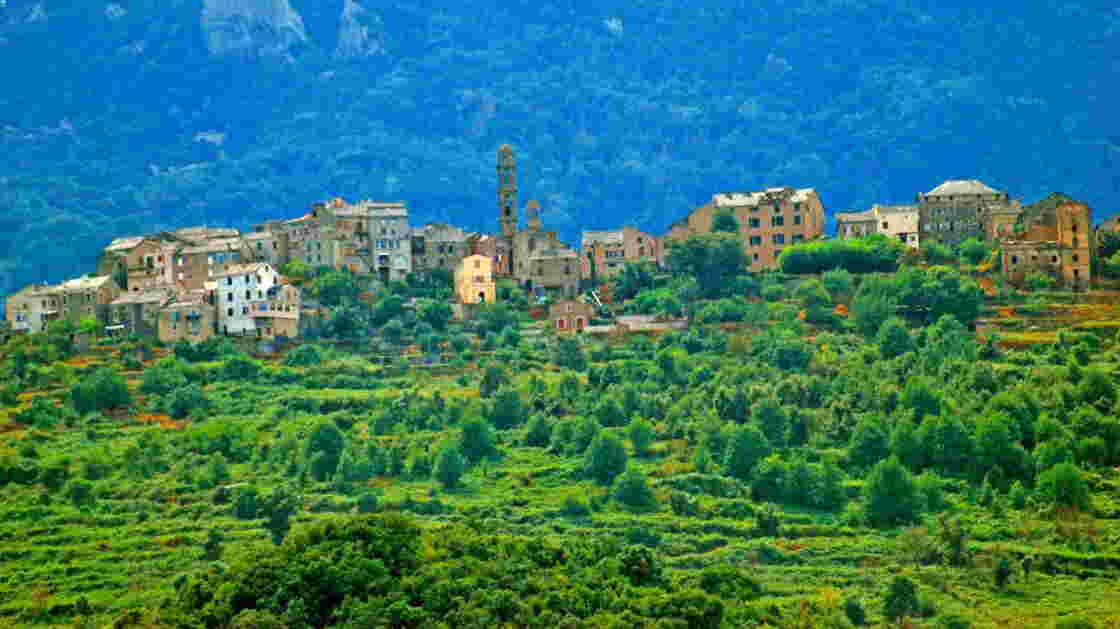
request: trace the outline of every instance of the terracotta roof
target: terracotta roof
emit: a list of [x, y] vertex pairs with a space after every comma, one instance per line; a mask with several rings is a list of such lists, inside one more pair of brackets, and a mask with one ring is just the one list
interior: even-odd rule
[[67, 281], [60, 285], [58, 288], [64, 291], [96, 290], [113, 279], [108, 275], [103, 276], [75, 278]]
[[215, 274], [215, 277], [220, 277], [255, 273], [267, 269], [272, 269], [269, 264], [261, 262], [232, 265], [226, 268], [223, 272]]
[[978, 180], [948, 180], [927, 193], [928, 196], [971, 195], [987, 195], [998, 194], [1000, 193]]
[[151, 303], [158, 303], [163, 304], [174, 297], [174, 291], [170, 288], [157, 288], [145, 291], [137, 292], [131, 292], [123, 294], [111, 303], [111, 305], [121, 305]]
[[624, 232], [620, 228], [619, 230], [599, 231], [584, 231], [582, 235], [581, 246], [586, 247], [596, 244], [622, 244], [624, 240]]
[[129, 237], [123, 237], [112, 240], [109, 245], [105, 247], [105, 252], [118, 251], [127, 251], [141, 244], [147, 237], [143, 236], [131, 236]]
[[198, 245], [184, 248], [181, 253], [186, 254], [220, 252], [240, 250], [242, 242], [241, 238], [233, 238], [229, 239], [215, 240]]

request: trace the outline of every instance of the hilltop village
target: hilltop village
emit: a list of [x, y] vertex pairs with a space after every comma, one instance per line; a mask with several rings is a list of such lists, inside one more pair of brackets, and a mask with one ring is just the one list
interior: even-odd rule
[[[216, 335], [279, 339], [299, 338], [306, 322], [324, 316], [324, 306], [307, 294], [292, 269], [332, 269], [351, 273], [370, 289], [440, 272], [454, 281], [453, 300], [459, 318], [469, 318], [472, 308], [498, 300], [497, 282], [510, 279], [538, 303], [550, 305], [551, 326], [559, 330], [586, 328], [602, 306], [597, 289], [631, 263], [662, 266], [671, 243], [713, 231], [720, 215], [734, 217], [750, 271], [778, 269], [784, 248], [827, 238], [825, 208], [815, 189], [780, 187], [745, 193], [721, 193], [671, 226], [667, 234], [656, 236], [628, 226], [606, 231], [584, 231], [577, 251], [543, 225], [541, 205], [532, 199], [525, 204], [523, 226], [514, 149], [504, 144], [497, 153], [497, 233], [474, 233], [444, 222], [413, 227], [406, 203], [333, 199], [315, 204], [303, 216], [266, 221], [247, 233], [228, 228], [193, 227], [115, 239], [105, 247], [93, 273], [54, 285], [30, 285], [7, 298], [5, 320], [12, 334], [40, 332], [55, 320], [68, 320], [98, 334], [154, 337], [165, 343], [204, 341]], [[971, 238], [999, 244], [998, 268], [1009, 282], [1023, 282], [1030, 273], [1042, 273], [1075, 290], [1091, 287], [1095, 236], [1088, 205], [1056, 194], [1028, 207], [977, 180], [950, 180], [921, 195], [910, 205], [876, 205], [867, 211], [837, 214], [834, 238], [844, 240], [881, 234], [916, 251], [930, 244], [955, 246]], [[1120, 231], [1114, 218], [1099, 229]]]

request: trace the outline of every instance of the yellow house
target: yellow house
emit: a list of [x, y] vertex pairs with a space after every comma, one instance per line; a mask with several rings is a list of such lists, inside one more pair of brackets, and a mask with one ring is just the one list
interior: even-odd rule
[[456, 294], [460, 303], [467, 304], [492, 303], [496, 300], [496, 286], [493, 275], [493, 261], [490, 257], [479, 255], [472, 255], [463, 259], [458, 266], [455, 273], [455, 280]]

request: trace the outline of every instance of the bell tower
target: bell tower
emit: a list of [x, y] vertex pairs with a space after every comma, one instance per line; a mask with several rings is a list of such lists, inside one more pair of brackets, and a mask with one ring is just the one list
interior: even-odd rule
[[516, 233], [518, 228], [517, 190], [516, 173], [516, 163], [512, 148], [506, 143], [499, 148], [497, 159], [498, 191], [499, 219], [502, 237], [512, 238]]
[[541, 208], [539, 202], [535, 200], [532, 200], [527, 203], [526, 209], [527, 215], [528, 230], [536, 232], [541, 231], [542, 223], [540, 214], [541, 212]]

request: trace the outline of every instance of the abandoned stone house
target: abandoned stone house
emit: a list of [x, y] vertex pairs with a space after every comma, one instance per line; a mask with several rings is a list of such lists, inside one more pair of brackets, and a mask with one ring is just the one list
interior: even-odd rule
[[712, 233], [713, 220], [717, 212], [730, 212], [738, 222], [745, 254], [751, 269], [771, 268], [776, 266], [778, 257], [784, 247], [815, 239], [823, 235], [825, 222], [823, 205], [816, 191], [812, 188], [800, 189], [778, 187], [756, 192], [715, 194], [712, 200], [672, 226], [665, 240], [682, 240], [693, 234]]
[[424, 272], [440, 269], [454, 272], [462, 260], [473, 253], [474, 243], [478, 236], [467, 233], [458, 227], [444, 223], [433, 223], [412, 231], [412, 245], [413, 267], [415, 271]]
[[174, 281], [174, 270], [172, 260], [179, 245], [172, 237], [165, 234], [149, 235], [114, 239], [104, 250], [98, 262], [97, 271], [99, 275], [111, 275], [122, 289], [131, 292], [142, 292], [160, 286], [171, 286]]
[[124, 292], [116, 299], [110, 303], [109, 314], [109, 324], [105, 327], [109, 333], [127, 336], [137, 335], [142, 336], [156, 336], [158, 332], [158, 320], [160, 311], [175, 298], [175, 290], [168, 285], [137, 292], [132, 291]]
[[1060, 195], [1052, 195], [1037, 204], [1027, 207], [1011, 234], [1001, 238], [1002, 266], [1005, 276], [1013, 282], [1022, 282], [1030, 273], [1045, 273], [1074, 288], [1088, 288], [1092, 282], [1091, 259], [1095, 251], [1095, 235], [1092, 228], [1091, 211], [1087, 205]]
[[604, 231], [586, 231], [582, 233], [580, 257], [581, 270], [580, 274], [583, 279], [611, 278], [620, 273], [626, 263], [648, 262], [658, 267], [662, 261], [661, 243], [659, 239], [629, 226], [620, 229]]
[[158, 339], [165, 343], [172, 343], [186, 341], [194, 343], [206, 341], [215, 335], [217, 327], [216, 306], [211, 302], [210, 293], [204, 289], [180, 294], [161, 309], [158, 315]]
[[595, 315], [595, 308], [591, 305], [572, 299], [565, 299], [553, 303], [549, 308], [549, 318], [551, 327], [558, 332], [574, 331], [580, 331], [586, 328]]
[[922, 242], [935, 242], [947, 245], [955, 245], [969, 238], [988, 240], [1002, 237], [1016, 222], [1021, 209], [1019, 202], [1011, 200], [1006, 192], [997, 191], [978, 180], [948, 180], [928, 192], [916, 195], [919, 214], [919, 237]]

